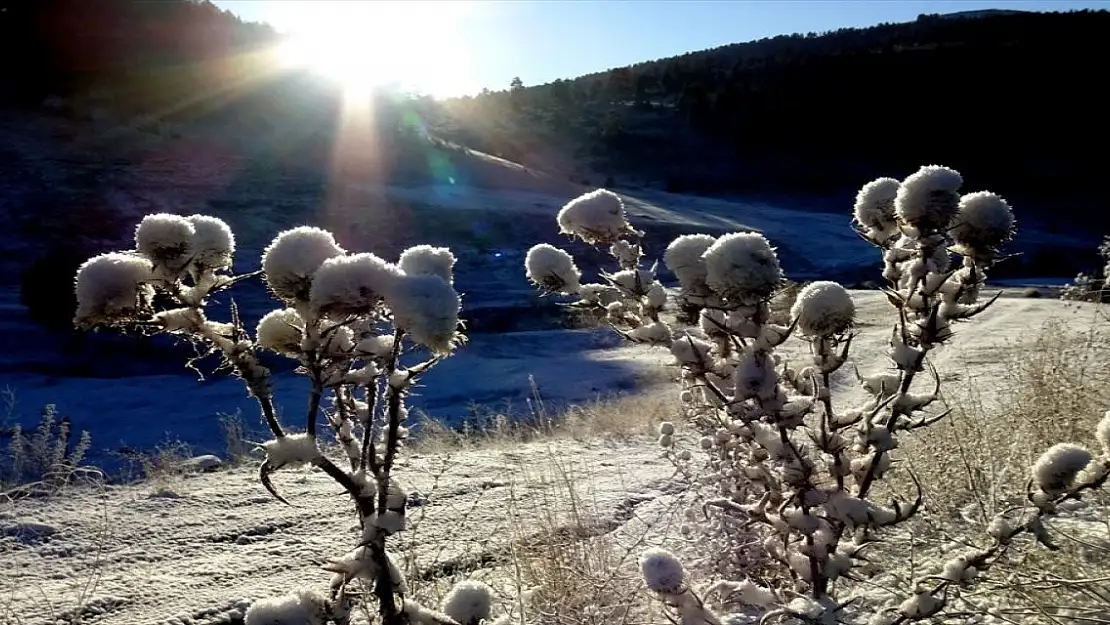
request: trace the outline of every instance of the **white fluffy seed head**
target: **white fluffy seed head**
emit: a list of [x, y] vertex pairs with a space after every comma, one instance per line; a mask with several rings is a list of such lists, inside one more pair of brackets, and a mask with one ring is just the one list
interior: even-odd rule
[[685, 572], [682, 563], [670, 552], [661, 548], [649, 548], [641, 556], [639, 562], [642, 576], [647, 587], [651, 590], [661, 594], [672, 595], [681, 593], [685, 587]]
[[753, 305], [767, 300], [782, 281], [783, 276], [776, 253], [767, 240], [761, 234], [753, 232], [724, 234], [707, 249], [703, 256], [706, 268], [706, 283], [716, 293], [734, 305]]
[[618, 195], [605, 189], [598, 189], [571, 200], [558, 213], [557, 220], [561, 233], [579, 237], [584, 241], [591, 244], [611, 243], [624, 234], [629, 234], [634, 232], [626, 217], [623, 201]]
[[155, 267], [171, 274], [178, 272], [187, 265], [191, 252], [192, 240], [195, 232], [194, 225], [187, 219], [176, 214], [160, 213], [145, 215], [135, 230], [136, 249], [143, 255], [152, 261]]
[[313, 276], [323, 263], [327, 260], [344, 254], [344, 250], [339, 247], [331, 233], [315, 227], [301, 226], [279, 233], [262, 254], [262, 266], [266, 282], [271, 291], [280, 299], [291, 302], [309, 302]]
[[393, 314], [394, 325], [399, 329], [406, 331], [414, 341], [429, 348], [436, 353], [448, 353], [455, 349], [461, 338], [458, 332], [461, 298], [451, 285], [439, 276], [431, 275], [401, 275], [387, 296], [386, 303]]
[[1080, 445], [1069, 443], [1058, 443], [1047, 450], [1034, 464], [1032, 468], [1032, 476], [1035, 483], [1041, 490], [1050, 495], [1060, 494], [1068, 490], [1079, 473], [1089, 465], [1092, 459], [1092, 455], [1090, 451]]
[[312, 277], [309, 298], [312, 309], [318, 314], [331, 317], [342, 317], [348, 315], [366, 315], [376, 311], [386, 295], [403, 275], [400, 269], [371, 253], [359, 253], [355, 255], [330, 257], [321, 264]]
[[362, 354], [377, 358], [388, 358], [392, 353], [395, 340], [393, 335], [388, 334], [363, 336], [357, 344], [356, 349]]
[[87, 327], [103, 323], [109, 324], [133, 319], [139, 312], [148, 308], [155, 292], [146, 282], [152, 279], [153, 265], [151, 261], [139, 255], [120, 253], [106, 253], [89, 259], [79, 267], [75, 279], [75, 292], [78, 304], [74, 320], [76, 327]]
[[680, 235], [666, 248], [663, 259], [665, 264], [675, 275], [684, 290], [699, 290], [705, 286], [706, 276], [706, 268], [703, 255], [717, 239], [707, 234]]
[[610, 255], [614, 257], [622, 267], [635, 267], [642, 256], [642, 251], [639, 244], [634, 244], [624, 240], [615, 240], [609, 249]]
[[990, 255], [999, 248], [1012, 240], [1015, 229], [1015, 220], [1010, 206], [1003, 198], [994, 193], [983, 191], [963, 195], [960, 199], [958, 210], [950, 229], [950, 234], [957, 245], [971, 255], [985, 254]]
[[609, 275], [609, 280], [623, 289], [627, 292], [642, 296], [647, 294], [651, 286], [655, 282], [654, 277], [651, 271], [643, 269], [627, 269]]
[[320, 346], [321, 352], [325, 357], [339, 359], [350, 358], [355, 348], [354, 333], [350, 327], [336, 323], [323, 322], [320, 329], [321, 339]]
[[608, 284], [601, 284], [589, 283], [579, 285], [577, 293], [582, 302], [606, 306], [618, 300], [621, 295], [620, 290]]
[[530, 281], [545, 290], [567, 294], [573, 294], [578, 290], [581, 277], [581, 273], [568, 253], [549, 244], [537, 244], [528, 251], [525, 262], [526, 272]]
[[771, 399], [776, 395], [778, 378], [773, 359], [768, 352], [759, 350], [749, 350], [741, 356], [733, 375], [736, 399], [748, 399], [752, 398]]
[[296, 357], [300, 354], [305, 328], [305, 323], [296, 310], [289, 308], [274, 310], [263, 316], [258, 323], [256, 334], [256, 342], [261, 347], [286, 356]]
[[491, 618], [494, 595], [492, 588], [484, 583], [466, 580], [455, 584], [444, 598], [441, 608], [442, 612], [461, 625], [478, 625], [483, 621]]
[[855, 220], [866, 232], [870, 236], [877, 241], [885, 241], [897, 233], [897, 222], [895, 216], [895, 200], [901, 183], [894, 178], [884, 177], [872, 181], [863, 186], [857, 194], [853, 211]]
[[228, 224], [218, 218], [197, 214], [186, 218], [193, 226], [194, 232], [191, 244], [192, 256], [192, 264], [201, 271], [227, 269], [231, 267], [235, 248], [235, 238]]
[[645, 302], [648, 307], [653, 309], [660, 310], [665, 307], [667, 299], [667, 294], [664, 286], [659, 281], [653, 281], [646, 291]]
[[1099, 422], [1096, 427], [1096, 439], [1102, 447], [1105, 453], [1110, 455], [1110, 411], [1107, 411]]
[[849, 328], [854, 320], [855, 306], [850, 294], [841, 284], [829, 281], [817, 281], [806, 285], [799, 293], [791, 309], [791, 318], [797, 323], [797, 327], [803, 335], [815, 337], [825, 337], [841, 334]]
[[698, 370], [706, 369], [712, 365], [712, 359], [713, 343], [687, 334], [680, 336], [674, 340], [670, 347], [671, 351], [679, 365], [688, 366]]
[[449, 283], [453, 284], [453, 268], [457, 260], [449, 248], [435, 247], [428, 245], [418, 245], [407, 249], [401, 254], [398, 265], [403, 272], [410, 275], [437, 275]]
[[248, 608], [244, 617], [244, 625], [326, 625], [328, 612], [326, 598], [314, 592], [303, 590], [291, 594], [258, 600]]
[[936, 165], [922, 166], [918, 171], [906, 178], [899, 187], [895, 201], [896, 214], [900, 222], [915, 230], [917, 234], [925, 234], [947, 228], [957, 212], [960, 198], [958, 191], [963, 182], [962, 176], [953, 169]]

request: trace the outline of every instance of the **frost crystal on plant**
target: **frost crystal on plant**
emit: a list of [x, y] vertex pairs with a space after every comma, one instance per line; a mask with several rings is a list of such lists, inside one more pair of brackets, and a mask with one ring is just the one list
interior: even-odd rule
[[642, 576], [649, 590], [668, 595], [681, 593], [685, 587], [685, 571], [681, 562], [670, 552], [658, 547], [645, 550], [642, 554], [639, 561]]
[[548, 244], [539, 244], [532, 247], [527, 254], [525, 264], [528, 277], [530, 281], [546, 290], [568, 294], [573, 294], [578, 290], [581, 273], [576, 266], [571, 256], [566, 252]]
[[456, 258], [448, 248], [438, 247], [427, 245], [418, 245], [407, 249], [401, 254], [398, 265], [403, 272], [410, 275], [436, 275], [453, 285], [453, 268], [456, 262]]
[[897, 217], [903, 223], [915, 229], [918, 233], [927, 234], [947, 228], [957, 212], [960, 198], [958, 191], [963, 182], [962, 176], [953, 169], [936, 165], [922, 167], [903, 181], [898, 191], [895, 203]]
[[244, 618], [244, 625], [328, 625], [328, 609], [326, 599], [315, 592], [307, 591], [299, 591], [292, 594], [258, 600], [249, 607]]
[[145, 215], [137, 227], [135, 234], [136, 249], [154, 263], [155, 268], [172, 274], [183, 269], [189, 260], [191, 245], [195, 230], [193, 223], [181, 216], [167, 213]]
[[1066, 491], [1072, 486], [1075, 479], [1090, 463], [1092, 459], [1092, 455], [1089, 450], [1079, 445], [1068, 443], [1058, 443], [1047, 450], [1036, 462], [1032, 468], [1032, 476], [1036, 485], [1047, 494], [1052, 495], [1058, 494]]
[[634, 233], [626, 217], [623, 201], [616, 193], [603, 189], [598, 189], [571, 200], [558, 213], [557, 220], [561, 233], [577, 236], [587, 243], [596, 244], [613, 242], [622, 235]]
[[286, 467], [293, 467], [310, 463], [321, 455], [315, 437], [305, 433], [288, 435], [262, 443], [262, 447], [267, 453], [267, 461], [273, 468]]
[[818, 281], [806, 285], [799, 293], [791, 310], [791, 317], [797, 324], [798, 328], [804, 335], [817, 337], [837, 335], [847, 330], [854, 320], [855, 310], [854, 302], [846, 289], [838, 283], [827, 281]]
[[436, 275], [404, 275], [396, 282], [386, 301], [393, 313], [393, 320], [397, 327], [408, 332], [415, 341], [438, 353], [448, 353], [453, 350], [457, 342], [461, 299], [448, 282]]
[[466, 580], [455, 584], [444, 598], [441, 608], [442, 612], [461, 625], [477, 625], [491, 618], [493, 599], [493, 591], [491, 587], [484, 583]]
[[704, 287], [707, 276], [706, 264], [703, 256], [717, 238], [705, 234], [681, 235], [673, 240], [664, 253], [664, 263], [674, 273], [680, 284], [685, 289], [697, 290]]
[[154, 294], [153, 289], [145, 283], [152, 279], [153, 267], [151, 261], [137, 255], [113, 252], [96, 256], [82, 264], [76, 273], [75, 292], [78, 303], [74, 323], [81, 327], [90, 326], [102, 323], [113, 323], [132, 319], [138, 312], [147, 308]]
[[341, 318], [348, 315], [363, 315], [375, 312], [387, 294], [403, 275], [397, 267], [370, 253], [359, 253], [355, 255], [330, 257], [321, 264], [313, 276], [309, 297], [312, 308], [320, 314]]
[[267, 285], [278, 298], [291, 302], [308, 302], [314, 274], [326, 260], [344, 254], [344, 250], [338, 246], [331, 233], [318, 228], [302, 226], [281, 232], [262, 253], [262, 265]]
[[897, 221], [895, 215], [895, 202], [901, 183], [894, 178], [884, 177], [875, 180], [864, 185], [857, 194], [853, 212], [855, 220], [872, 240], [880, 242], [885, 241], [897, 234]]
[[194, 231], [191, 243], [193, 265], [202, 271], [227, 269], [231, 267], [235, 248], [235, 239], [230, 227], [223, 221], [214, 217], [196, 214], [185, 218], [192, 224]]
[[1104, 451], [1107, 455], [1110, 455], [1110, 411], [1107, 411], [1098, 423], [1096, 427], [1096, 439], [1102, 447]]
[[706, 251], [703, 256], [706, 268], [706, 282], [711, 289], [734, 305], [753, 305], [766, 301], [781, 283], [783, 276], [775, 251], [761, 234], [752, 232], [726, 234], [715, 241]]
[[1014, 216], [1008, 203], [1001, 197], [994, 193], [983, 191], [963, 195], [960, 199], [958, 211], [953, 221], [950, 231], [953, 241], [970, 255], [987, 257], [1004, 244], [1009, 243], [1014, 234]]
[[272, 311], [263, 316], [257, 325], [256, 339], [259, 346], [289, 357], [299, 357], [301, 352], [305, 329], [305, 322], [294, 309], [287, 308]]

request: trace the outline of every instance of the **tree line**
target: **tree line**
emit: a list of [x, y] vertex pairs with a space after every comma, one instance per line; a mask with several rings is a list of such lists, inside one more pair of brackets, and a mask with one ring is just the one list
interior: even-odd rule
[[571, 139], [577, 154], [598, 170], [628, 179], [656, 179], [675, 191], [818, 193], [850, 189], [860, 180], [897, 171], [910, 172], [926, 160], [976, 172], [975, 186], [1006, 188], [1017, 194], [1041, 197], [1084, 196], [1100, 187], [1098, 147], [1107, 140], [1106, 113], [1110, 99], [1100, 76], [1110, 59], [1103, 38], [1110, 29], [1110, 12], [1103, 10], [1054, 13], [995, 11], [947, 15], [922, 15], [913, 22], [779, 36], [662, 59], [541, 85], [527, 86], [518, 78], [510, 88], [447, 101], [444, 106], [456, 125], [450, 130], [473, 142], [486, 141], [492, 149], [514, 142], [497, 136], [493, 119], [514, 116], [513, 130]]

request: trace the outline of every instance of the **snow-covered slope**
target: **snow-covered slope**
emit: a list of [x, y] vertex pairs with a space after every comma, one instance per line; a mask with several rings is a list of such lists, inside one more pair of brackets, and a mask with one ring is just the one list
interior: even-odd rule
[[[91, 625], [192, 624], [235, 623], [251, 600], [297, 588], [326, 586], [327, 576], [318, 567], [353, 544], [354, 522], [333, 483], [319, 473], [283, 470], [274, 479], [295, 506], [286, 508], [263, 493], [253, 469], [236, 469], [167, 482], [71, 491], [56, 499], [26, 500], [0, 506], [0, 621], [28, 625], [62, 622], [77, 612]], [[570, 512], [571, 500], [550, 498], [570, 480], [586, 491], [575, 512], [600, 534], [635, 534], [664, 517], [678, 493], [672, 470], [651, 440], [635, 438], [624, 442], [537, 442], [501, 450], [457, 451], [448, 456], [407, 457], [399, 472], [416, 493], [409, 515], [426, 517], [410, 537], [411, 557], [428, 582], [461, 562], [495, 566], [512, 536], [524, 541], [542, 525], [551, 526], [542, 513], [553, 508]], [[586, 333], [536, 333], [462, 352], [433, 377], [413, 405], [462, 400], [470, 391], [458, 387], [469, 370], [509, 385], [533, 374], [541, 389], [571, 397], [587, 384], [612, 385], [603, 372], [607, 366], [641, 374], [656, 370], [666, 359], [663, 352], [641, 347], [567, 345], [566, 340], [582, 340]], [[930, 355], [952, 397], [962, 385], [974, 385], [986, 405], [1002, 401], [988, 381], [1004, 367], [1004, 353], [1049, 318], [1064, 317], [1078, 333], [1096, 319], [1093, 306], [1004, 296], [988, 313], [960, 328], [955, 341]], [[96, 406], [80, 416], [109, 428], [123, 432], [121, 423], [190, 427], [195, 436], [212, 436], [208, 413], [241, 400], [241, 392], [231, 381], [196, 386], [204, 392], [183, 402], [168, 378], [134, 378], [123, 387], [114, 381], [97, 385], [64, 380], [36, 391], [38, 398]], [[853, 292], [859, 311], [859, 329], [851, 362], [867, 372], [882, 365], [892, 319], [881, 293]], [[862, 398], [848, 370], [839, 372], [833, 397], [840, 406]], [[793, 360], [803, 356], [807, 345], [791, 338], [783, 352]], [[560, 359], [560, 351], [577, 354], [573, 363]]]
[[[411, 408], [450, 422], [469, 416], [476, 405], [526, 416], [533, 382], [550, 410], [616, 394], [640, 391], [675, 372], [662, 366], [670, 362], [669, 354], [662, 349], [624, 344], [608, 330], [558, 330], [476, 335], [455, 355], [427, 374]], [[2, 381], [14, 390], [23, 418], [31, 423], [41, 406], [51, 402], [78, 427], [92, 433], [95, 459], [106, 462], [119, 447], [148, 448], [167, 440], [179, 440], [192, 445], [196, 453], [223, 453], [224, 443], [219, 424], [219, 414], [240, 412], [249, 427], [265, 432], [258, 410], [238, 380], [225, 378], [199, 380], [178, 362], [166, 364], [165, 371], [151, 376], [137, 373], [115, 378], [59, 376], [11, 372]], [[999, 351], [1050, 316], [1067, 315], [1079, 325], [1092, 321], [1084, 306], [1068, 305], [1055, 300], [1005, 297], [987, 314], [956, 330], [961, 333], [957, 343], [932, 354], [938, 369], [962, 376], [964, 362], [976, 365], [976, 375], [989, 376], [1003, 366]], [[854, 296], [859, 303], [861, 335], [854, 344], [854, 360], [865, 372], [871, 363], [883, 363], [892, 320], [883, 295], [875, 291], [855, 291]], [[278, 410], [294, 424], [306, 404], [308, 386], [303, 377], [287, 372], [274, 376]], [[860, 396], [848, 370], [839, 373], [838, 383], [857, 400]], [[807, 345], [791, 338], [785, 352], [801, 358]]]
[[[200, 382], [180, 366], [190, 352], [159, 340], [146, 345], [105, 333], [72, 337], [31, 324], [19, 300], [18, 278], [29, 262], [51, 249], [88, 252], [128, 246], [130, 233], [143, 214], [159, 211], [212, 213], [230, 223], [238, 237], [237, 272], [257, 270], [262, 248], [282, 229], [306, 223], [331, 229], [346, 248], [394, 257], [407, 245], [422, 243], [450, 246], [459, 258], [455, 274], [472, 340], [463, 352], [431, 375], [422, 403], [433, 416], [460, 417], [471, 402], [497, 406], [526, 397], [531, 372], [543, 393], [556, 401], [578, 401], [635, 385], [638, 368], [608, 355], [622, 352], [599, 348], [612, 340], [602, 332], [557, 332], [560, 310], [526, 283], [522, 263], [524, 250], [540, 241], [561, 241], [553, 218], [561, 205], [585, 189], [508, 161], [454, 146], [430, 144], [425, 155], [436, 174], [436, 183], [407, 185], [352, 174], [325, 160], [316, 168], [328, 175], [316, 180], [300, 166], [289, 165], [275, 146], [257, 142], [244, 147], [233, 134], [150, 132], [143, 128], [81, 124], [64, 119], [16, 116], [0, 122], [14, 166], [0, 171], [0, 217], [9, 226], [0, 230], [0, 330], [4, 337], [0, 386], [12, 389], [19, 403], [14, 416], [30, 424], [43, 404], [52, 402], [80, 428], [90, 429], [101, 451], [125, 445], [146, 447], [166, 437], [180, 437], [204, 450], [212, 449], [217, 412], [255, 412], [239, 386], [228, 380]], [[813, 213], [789, 207], [685, 196], [641, 189], [622, 191], [633, 223], [645, 232], [649, 258], [657, 258], [676, 234], [754, 229], [762, 231], [776, 247], [791, 278], [849, 278], [876, 270], [879, 256], [850, 230], [848, 206], [840, 212]], [[233, 295], [249, 326], [276, 305], [256, 280], [237, 287]], [[301, 409], [301, 381], [284, 376], [278, 398], [286, 412]], [[588, 275], [606, 257], [597, 251], [570, 244]], [[71, 273], [64, 271], [51, 288], [63, 293], [71, 288]], [[214, 306], [227, 308], [228, 296]]]

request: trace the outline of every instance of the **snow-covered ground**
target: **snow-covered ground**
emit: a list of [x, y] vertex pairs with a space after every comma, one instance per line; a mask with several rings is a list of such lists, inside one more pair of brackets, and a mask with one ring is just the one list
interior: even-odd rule
[[[279, 505], [261, 489], [253, 469], [233, 469], [171, 481], [71, 491], [52, 499], [27, 499], [0, 507], [0, 621], [23, 625], [63, 622], [77, 611], [91, 625], [118, 625], [235, 623], [251, 600], [301, 587], [326, 587], [327, 576], [318, 566], [347, 549], [356, 540], [349, 508], [332, 483], [319, 472], [283, 471], [274, 478], [295, 507]], [[478, 562], [503, 553], [509, 539], [523, 540], [545, 522], [553, 491], [538, 476], [558, 474], [589, 493], [585, 513], [606, 535], [645, 534], [645, 526], [673, 520], [666, 514], [681, 492], [670, 467], [652, 441], [635, 437], [620, 441], [542, 441], [500, 449], [469, 450], [406, 458], [399, 475], [422, 498], [409, 515], [425, 515], [409, 553], [430, 580], [445, 562]], [[414, 407], [462, 399], [485, 388], [523, 384], [528, 373], [551, 396], [580, 394], [586, 384], [607, 391], [616, 379], [602, 374], [607, 366], [629, 378], [655, 379], [665, 353], [647, 348], [584, 343], [589, 332], [526, 333], [466, 348], [451, 360], [413, 401]], [[110, 431], [123, 435], [129, 427], [185, 427], [201, 436], [206, 414], [230, 409], [243, 395], [233, 383], [198, 384], [181, 377], [93, 381], [58, 380], [54, 386], [31, 390], [36, 400], [75, 398]], [[1005, 366], [1005, 353], [1050, 318], [1067, 318], [1069, 327], [1079, 332], [1096, 320], [1094, 306], [1004, 296], [989, 312], [961, 327], [955, 341], [930, 355], [952, 397], [962, 385], [974, 385], [986, 406], [1005, 401], [987, 381]], [[850, 360], [867, 373], [883, 365], [892, 316], [880, 292], [856, 291], [859, 331]], [[834, 396], [839, 406], [862, 399], [848, 367], [838, 374]], [[807, 347], [792, 338], [783, 351], [791, 359], [801, 358]], [[1072, 524], [1097, 525], [1099, 514], [1083, 508]], [[282, 403], [292, 403], [295, 393], [285, 389]], [[484, 378], [468, 383], [468, 372]]]
[[[281, 230], [304, 222], [332, 229], [346, 248], [392, 256], [414, 242], [450, 246], [459, 258], [456, 282], [476, 327], [464, 349], [428, 374], [411, 407], [448, 422], [466, 416], [475, 406], [526, 413], [533, 382], [550, 409], [624, 392], [641, 393], [664, 378], [664, 351], [624, 345], [605, 330], [557, 330], [551, 305], [539, 299], [523, 277], [523, 252], [536, 242], [559, 240], [553, 215], [582, 189], [476, 152], [453, 154], [452, 176], [434, 185], [410, 186], [332, 182], [324, 189], [271, 171], [212, 137], [126, 139], [134, 153], [121, 163], [100, 163], [95, 146], [57, 121], [48, 140], [20, 133], [26, 119], [0, 122], [18, 166], [1, 173], [0, 217], [11, 226], [0, 233], [0, 337], [0, 389], [11, 389], [17, 402], [12, 417], [30, 426], [48, 402], [93, 436], [92, 461], [107, 462], [119, 447], [147, 448], [166, 440], [183, 440], [197, 453], [224, 451], [219, 414], [241, 412], [246, 423], [261, 430], [257, 409], [238, 381], [218, 377], [201, 380], [183, 368], [185, 353], [160, 343], [141, 355], [131, 341], [96, 336], [81, 347], [31, 324], [19, 302], [17, 276], [42, 245], [127, 245], [125, 233], [147, 212], [212, 213], [230, 222], [238, 237], [237, 271], [254, 271], [262, 248]], [[88, 624], [224, 623], [251, 598], [322, 579], [318, 565], [350, 544], [352, 519], [333, 485], [316, 474], [283, 473], [283, 487], [299, 504], [291, 510], [268, 500], [249, 470], [194, 476], [164, 490], [148, 485], [110, 487], [102, 492], [75, 492], [54, 500], [28, 500], [0, 509], [0, 623], [53, 622], [81, 604]], [[627, 520], [630, 501], [662, 505], [674, 495], [669, 469], [650, 442], [533, 444], [508, 452], [460, 452], [453, 455], [455, 466], [423, 509], [453, 531], [456, 544], [495, 551], [508, 534], [500, 529], [510, 502], [525, 511], [537, 508], [515, 488], [558, 458], [589, 474], [599, 516]], [[840, 213], [813, 213], [785, 207], [629, 189], [623, 194], [634, 226], [646, 231], [649, 257], [659, 257], [666, 242], [680, 233], [760, 230], [778, 247], [785, 269], [794, 279], [855, 277], [877, 266], [879, 256], [849, 229], [849, 206]], [[955, 344], [933, 355], [945, 380], [955, 384], [974, 383], [1002, 367], [1001, 351], [1051, 316], [1068, 316], [1078, 328], [1092, 319], [1089, 309], [1046, 299], [1003, 298], [991, 312], [967, 326]], [[857, 292], [862, 332], [853, 355], [865, 370], [880, 359], [889, 336], [889, 314], [880, 292]], [[295, 423], [305, 401], [305, 381], [287, 370], [275, 374], [278, 407], [285, 419]], [[234, 291], [249, 325], [275, 304], [256, 283]], [[436, 458], [417, 458], [405, 468], [416, 488], [430, 490]], [[1038, 232], [1034, 226], [1018, 239], [1065, 247], [1075, 240]], [[847, 369], [837, 379], [841, 401], [854, 402], [860, 395]], [[604, 255], [573, 245], [588, 275]], [[487, 320], [496, 316], [515, 318], [505, 332]], [[806, 347], [793, 340], [785, 352], [799, 357]], [[480, 517], [461, 516], [480, 497]]]
[[[112, 487], [103, 491], [75, 492], [56, 500], [27, 500], [0, 509], [0, 623], [39, 625], [76, 622], [100, 625], [211, 625], [241, 622], [243, 612], [251, 601], [304, 588], [326, 590], [329, 577], [319, 566], [351, 549], [358, 539], [349, 504], [323, 474], [288, 470], [274, 479], [294, 508], [277, 503], [260, 488], [253, 468], [197, 475], [163, 486]], [[492, 558], [503, 563], [508, 543], [545, 529], [540, 510], [565, 514], [571, 501], [550, 502], [556, 491], [549, 475], [556, 466], [577, 480], [603, 523], [598, 531], [617, 533], [640, 505], [672, 497], [667, 463], [649, 442], [635, 447], [626, 444], [551, 442], [506, 449], [404, 459], [397, 469], [410, 489], [427, 500], [407, 513], [413, 524], [404, 557], [415, 559], [425, 581], [413, 576], [413, 586], [436, 581], [436, 570]]]

